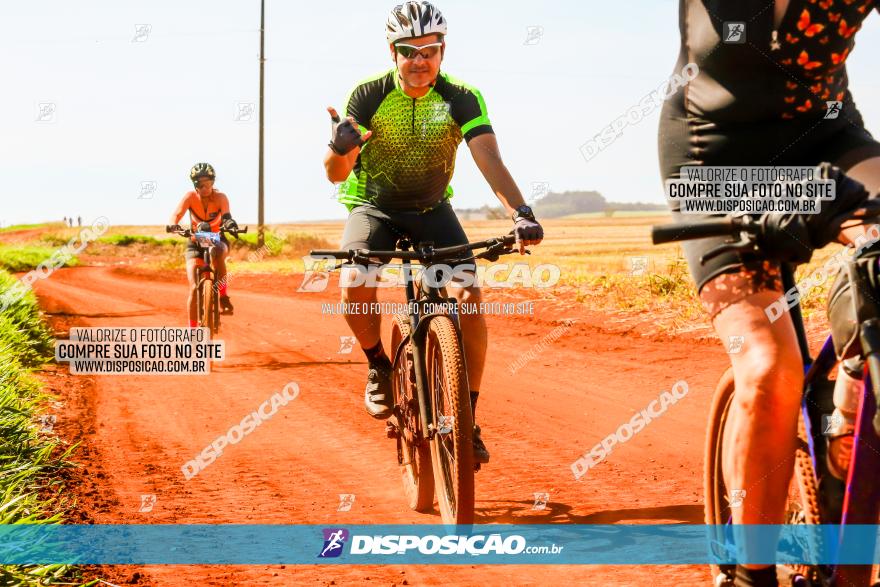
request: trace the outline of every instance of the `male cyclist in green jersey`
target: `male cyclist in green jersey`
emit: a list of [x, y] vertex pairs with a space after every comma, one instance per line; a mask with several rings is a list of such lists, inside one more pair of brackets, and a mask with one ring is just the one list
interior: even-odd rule
[[[469, 242], [449, 202], [452, 192], [450, 185], [458, 144], [465, 139], [476, 164], [503, 206], [512, 216], [520, 251], [543, 240], [543, 232], [502, 160], [480, 91], [439, 71], [445, 49], [446, 21], [438, 9], [428, 2], [409, 1], [395, 7], [387, 20], [386, 35], [395, 68], [359, 83], [350, 93], [342, 120], [333, 107], [328, 108], [332, 121], [332, 139], [324, 160], [327, 176], [333, 182], [342, 182], [339, 200], [350, 209], [342, 240], [342, 249], [367, 248], [377, 250], [392, 250], [399, 236], [408, 235], [415, 243], [431, 241], [439, 248]], [[390, 362], [380, 340], [381, 315], [377, 314], [345, 313], [346, 321], [361, 345], [370, 364], [364, 402], [369, 415], [382, 420], [392, 413]], [[485, 319], [479, 314], [461, 314], [461, 320], [472, 406], [476, 407], [484, 365], [487, 340]], [[362, 285], [342, 288], [343, 302], [373, 309], [377, 289]], [[481, 294], [477, 284], [462, 288], [451, 281], [448, 292], [462, 303], [479, 304]], [[475, 461], [487, 464], [489, 456], [477, 425], [474, 432]], [[472, 257], [465, 266], [472, 272], [475, 267]]]

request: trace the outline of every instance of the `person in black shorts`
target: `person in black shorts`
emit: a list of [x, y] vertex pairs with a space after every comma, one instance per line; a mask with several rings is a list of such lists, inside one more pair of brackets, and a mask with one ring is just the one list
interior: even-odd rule
[[[675, 71], [695, 62], [700, 72], [666, 101], [661, 116], [658, 141], [662, 179], [678, 179], [681, 166], [812, 166], [829, 161], [874, 193], [880, 186], [880, 145], [866, 129], [849, 88], [845, 63], [864, 18], [878, 6], [876, 0], [680, 0], [681, 49]], [[725, 481], [730, 488], [748, 488], [742, 507], [732, 509], [736, 524], [781, 524], [792, 466], [803, 371], [791, 319], [787, 313], [771, 324], [763, 310], [782, 295], [779, 264], [747, 254], [725, 253], [701, 266], [699, 256], [726, 239], [700, 239], [682, 244], [702, 301], [722, 342], [741, 335], [746, 342], [741, 352], [730, 355], [736, 384], [735, 400], [731, 408], [732, 438], [724, 469]], [[736, 585], [776, 585], [775, 568], [758, 565], [737, 566]], [[731, 23], [745, 23], [738, 42], [723, 42]], [[700, 220], [694, 214], [683, 215], [674, 206], [672, 215], [678, 222]], [[842, 242], [851, 242], [861, 229], [851, 228], [841, 233]]]
[[[221, 227], [231, 230], [237, 229], [238, 225], [231, 216], [229, 200], [226, 194], [214, 189], [215, 173], [213, 166], [207, 163], [198, 163], [191, 168], [190, 175], [194, 190], [187, 192], [180, 201], [171, 216], [169, 225], [172, 230], [180, 230], [178, 223], [188, 211], [192, 231], [199, 231], [199, 225], [206, 225], [213, 232], [219, 232]], [[222, 314], [232, 315], [234, 309], [228, 294], [226, 259], [229, 252], [229, 241], [221, 234], [221, 243], [213, 248], [211, 260], [214, 268]], [[202, 250], [193, 237], [188, 243], [185, 251], [186, 267], [189, 289], [187, 304], [190, 328], [197, 326], [196, 289], [198, 281], [196, 269], [202, 255]]]
[[[405, 235], [417, 243], [431, 241], [437, 248], [469, 242], [450, 204], [452, 189], [450, 185], [458, 145], [465, 140], [479, 169], [515, 223], [514, 230], [522, 252], [527, 245], [540, 243], [544, 233], [503, 163], [482, 96], [477, 89], [440, 71], [448, 24], [438, 9], [428, 2], [409, 1], [393, 8], [386, 24], [386, 35], [394, 68], [357, 84], [346, 101], [345, 114], [341, 119], [334, 108], [327, 108], [333, 122], [332, 139], [324, 160], [328, 180], [340, 182], [339, 199], [350, 211], [343, 234], [342, 248], [393, 249], [398, 238]], [[364, 400], [368, 414], [379, 419], [389, 418], [392, 410], [390, 363], [380, 340], [381, 314], [345, 314], [346, 321], [362, 347], [370, 365]], [[461, 314], [461, 320], [472, 406], [476, 407], [485, 359], [487, 337], [485, 319], [479, 314]], [[342, 301], [372, 308], [377, 296], [375, 287], [362, 286], [342, 288]], [[449, 293], [463, 303], [479, 304], [480, 286], [456, 287], [454, 282], [448, 285]], [[478, 425], [473, 432], [475, 461], [487, 464], [489, 457]]]

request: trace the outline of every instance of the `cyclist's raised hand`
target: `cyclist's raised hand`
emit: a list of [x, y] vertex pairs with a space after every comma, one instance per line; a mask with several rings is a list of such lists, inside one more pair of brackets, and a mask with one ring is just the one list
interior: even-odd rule
[[331, 117], [332, 125], [331, 140], [328, 145], [333, 151], [339, 155], [346, 155], [353, 149], [362, 145], [371, 137], [373, 131], [368, 131], [361, 136], [358, 125], [350, 115], [345, 120], [341, 120], [339, 115], [333, 107], [328, 107], [327, 110]]

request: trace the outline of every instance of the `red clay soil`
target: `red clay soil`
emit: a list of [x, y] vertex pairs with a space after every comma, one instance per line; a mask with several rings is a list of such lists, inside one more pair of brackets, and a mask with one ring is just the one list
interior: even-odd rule
[[[322, 314], [321, 304], [338, 301], [338, 290], [332, 285], [322, 293], [298, 293], [301, 276], [239, 276], [230, 289], [236, 315], [223, 320], [219, 338], [226, 342], [227, 358], [208, 376], [70, 376], [65, 365], [49, 369], [44, 378], [59, 399], [57, 431], [65, 441], [83, 443], [75, 459], [83, 465], [70, 482], [79, 507], [70, 519], [76, 523], [421, 524], [439, 522], [439, 514], [414, 513], [404, 504], [393, 441], [385, 438], [383, 424], [368, 417], [362, 405], [366, 365], [360, 349], [340, 355], [340, 337], [350, 334], [341, 315]], [[608, 315], [534, 293], [489, 290], [486, 301], [535, 301], [533, 316], [489, 316], [490, 352], [477, 416], [492, 459], [477, 476], [477, 522], [482, 523], [702, 523], [701, 476], [703, 435], [711, 393], [728, 360], [719, 342], [648, 335], [651, 322], [614, 322]], [[706, 566], [651, 567], [574, 565], [368, 566], [131, 566], [86, 568], [86, 575], [119, 584], [176, 585], [637, 585], [647, 581], [673, 585], [710, 585]], [[60, 340], [72, 326], [184, 326], [185, 281], [182, 274], [104, 267], [65, 268], [35, 285], [40, 300]], [[681, 378], [688, 382], [689, 394], [579, 480], [572, 475], [571, 463]], [[292, 380], [300, 385], [300, 396], [188, 482], [180, 466]], [[513, 375], [509, 366], [567, 319], [574, 325]], [[356, 495], [351, 511], [337, 512], [340, 493]], [[152, 512], [138, 512], [145, 493], [157, 496]], [[547, 509], [534, 509], [534, 493], [550, 493]], [[381, 299], [401, 301], [399, 290], [382, 290]]]

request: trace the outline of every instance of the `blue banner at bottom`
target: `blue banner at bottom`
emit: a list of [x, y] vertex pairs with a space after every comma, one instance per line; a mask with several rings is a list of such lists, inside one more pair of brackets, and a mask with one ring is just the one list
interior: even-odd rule
[[839, 525], [725, 526], [662, 524], [658, 525], [483, 525], [463, 526], [425, 525], [0, 525], [0, 564], [222, 564], [226, 565], [303, 564], [521, 564], [657, 565], [712, 564], [880, 564], [877, 548], [878, 525], [849, 526], [842, 537]]

